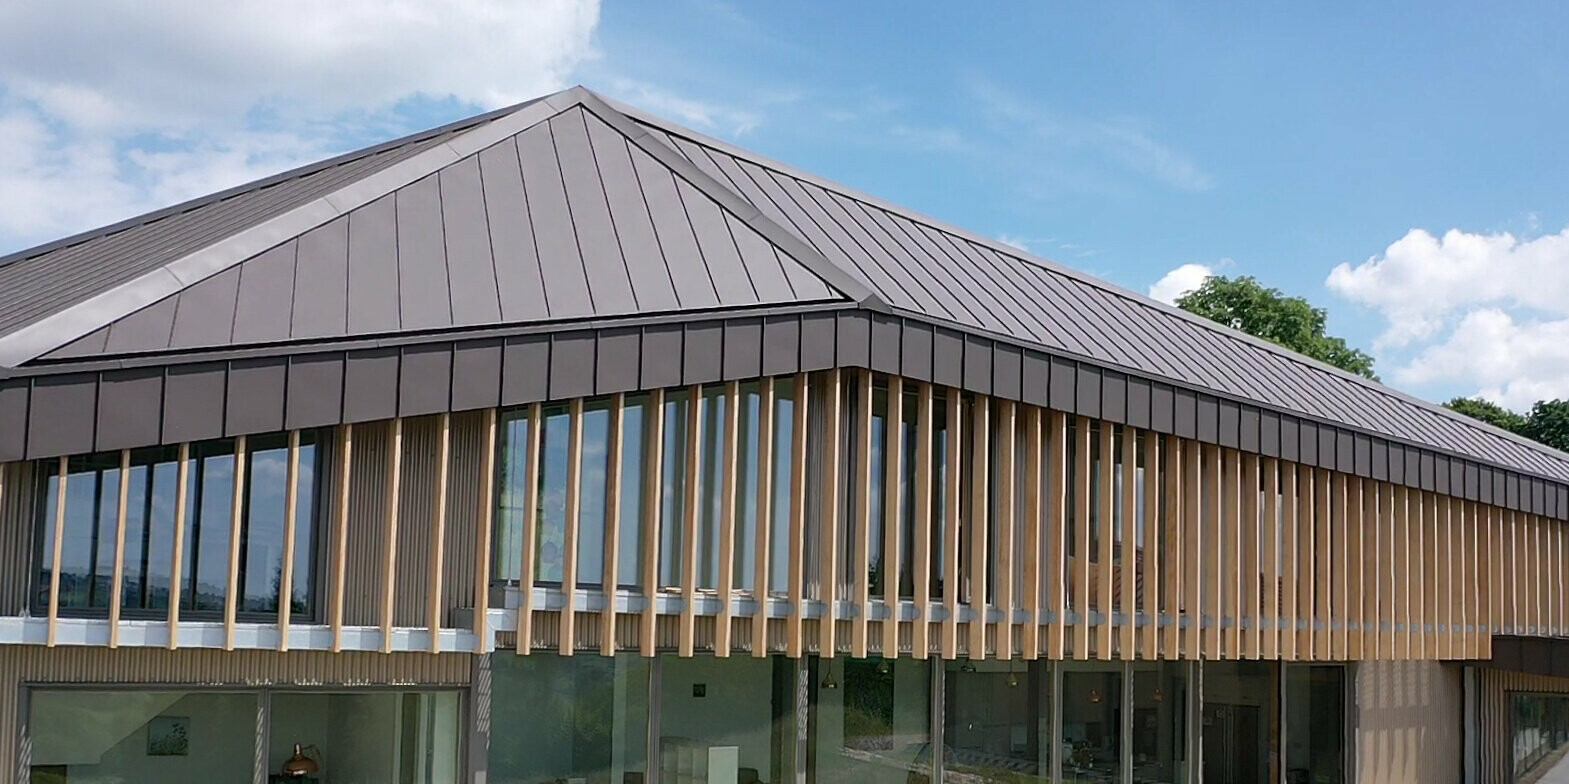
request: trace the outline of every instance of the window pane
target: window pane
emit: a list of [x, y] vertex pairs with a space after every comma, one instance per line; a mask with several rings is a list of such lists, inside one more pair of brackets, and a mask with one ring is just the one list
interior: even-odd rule
[[724, 479], [723, 445], [726, 437], [726, 415], [727, 399], [720, 388], [704, 392], [703, 410], [701, 471], [698, 530], [697, 587], [706, 590], [717, 590], [720, 567], [720, 530], [723, 511], [723, 497], [722, 486]]
[[783, 378], [775, 382], [773, 478], [773, 501], [770, 552], [770, 591], [777, 593], [787, 593], [789, 584], [790, 522], [792, 498], [795, 402], [796, 389], [793, 379]]
[[145, 605], [145, 592], [147, 561], [147, 538], [149, 534], [147, 515], [147, 485], [151, 470], [146, 465], [133, 465], [130, 470], [127, 491], [126, 533], [124, 539], [123, 579], [121, 601], [122, 608], [139, 608]]
[[646, 396], [628, 400], [623, 415], [622, 454], [619, 532], [618, 581], [621, 586], [641, 586], [643, 542], [642, 537], [644, 474], [644, 457], [646, 448], [647, 402]]
[[1049, 779], [1052, 742], [1052, 684], [1048, 662], [1016, 663], [990, 661], [946, 662], [943, 767], [950, 780], [1011, 784], [1016, 781], [1043, 781]]
[[488, 759], [489, 779], [498, 783], [579, 781], [589, 784], [618, 784], [645, 780], [650, 661], [629, 653], [612, 657], [582, 656], [568, 658], [555, 656], [493, 657], [491, 669], [490, 736]]
[[120, 472], [118, 468], [101, 471], [97, 484], [98, 490], [96, 499], [96, 534], [92, 543], [92, 579], [90, 585], [88, 606], [97, 608], [109, 606], [116, 550], [117, 513]]
[[659, 757], [661, 769], [656, 780], [662, 784], [688, 784], [692, 782], [781, 782], [790, 781], [795, 740], [795, 662], [777, 656], [766, 659], [697, 657], [693, 658], [666, 657], [661, 660]]
[[294, 757], [297, 743], [302, 755], [318, 765], [318, 773], [302, 778], [273, 778], [269, 780], [346, 782], [398, 782], [402, 784], [458, 784], [461, 765], [459, 750], [463, 727], [459, 693], [455, 691], [425, 692], [380, 692], [344, 693], [272, 693], [266, 770], [275, 775]]
[[905, 658], [891, 661], [880, 659], [817, 659], [812, 685], [813, 725], [809, 758], [815, 761], [815, 781], [824, 784], [908, 784], [913, 781], [926, 781], [931, 768], [930, 727], [931, 670], [928, 662]]
[[1270, 739], [1278, 732], [1279, 666], [1270, 662], [1205, 662], [1203, 666], [1202, 765], [1203, 782], [1219, 784], [1237, 784], [1276, 779], [1280, 775]]
[[737, 489], [734, 538], [732, 588], [748, 590], [754, 588], [755, 576], [754, 566], [758, 523], [759, 437], [759, 420], [761, 400], [756, 383], [741, 384], [739, 419], [739, 440], [737, 452]]
[[517, 581], [521, 577], [522, 533], [527, 511], [525, 507], [527, 497], [526, 476], [527, 448], [530, 423], [522, 412], [514, 412], [504, 416], [501, 426], [499, 481], [494, 537], [493, 579], [500, 581]]
[[1285, 699], [1286, 777], [1287, 783], [1304, 782], [1311, 784], [1339, 784], [1344, 781], [1345, 693], [1344, 668], [1337, 666], [1313, 666], [1285, 665], [1286, 695]]
[[1186, 663], [1152, 663], [1140, 662], [1135, 665], [1133, 677], [1133, 778], [1140, 784], [1178, 784], [1183, 781], [1183, 767], [1186, 756], [1186, 711], [1188, 692]]
[[[247, 458], [245, 490], [247, 497], [243, 550], [240, 609], [246, 612], [275, 612], [278, 608], [282, 572], [287, 479], [288, 449], [274, 447], [251, 450]], [[267, 443], [256, 438], [259, 446]]]
[[870, 422], [870, 453], [864, 459], [869, 460], [869, 484], [867, 488], [867, 518], [864, 524], [868, 526], [868, 573], [866, 577], [871, 595], [878, 598], [883, 595], [883, 581], [887, 566], [884, 562], [885, 520], [886, 445], [887, 409], [887, 391], [880, 388], [873, 391], [873, 404]]
[[609, 416], [609, 411], [604, 403], [596, 403], [583, 412], [583, 438], [580, 460], [580, 493], [577, 548], [577, 585], [599, 585], [603, 582], [606, 499], [606, 481]]
[[150, 467], [151, 475], [146, 512], [149, 520], [146, 542], [146, 596], [142, 606], [151, 609], [167, 609], [173, 581], [171, 572], [172, 564], [178, 482], [178, 463], [164, 460]]
[[237, 782], [251, 781], [257, 738], [257, 700], [254, 694], [207, 692], [147, 691], [39, 691], [32, 692], [29, 709], [31, 780], [35, 782], [124, 782], [128, 784], [152, 784], [172, 781]]
[[681, 586], [684, 523], [683, 518], [686, 464], [686, 429], [688, 398], [678, 393], [667, 397], [664, 406], [664, 442], [661, 450], [662, 470], [659, 581], [660, 587], [677, 587]]
[[1063, 772], [1066, 779], [1077, 782], [1116, 782], [1120, 780], [1122, 727], [1122, 674], [1120, 666], [1064, 665], [1062, 721], [1063, 757]]
[[565, 509], [568, 451], [568, 431], [569, 417], [564, 407], [551, 407], [544, 411], [544, 422], [539, 504], [540, 514], [535, 543], [536, 560], [534, 577], [536, 582], [558, 583], [562, 580], [564, 561]]
[[297, 481], [297, 502], [295, 522], [294, 564], [290, 589], [291, 613], [305, 613], [311, 609], [310, 600], [315, 573], [315, 484], [316, 450], [315, 445], [302, 443], [300, 447], [300, 463]]
[[234, 487], [234, 460], [231, 445], [214, 445], [214, 454], [202, 458], [199, 465], [199, 507], [192, 535], [188, 536], [193, 552], [188, 555], [192, 584], [185, 593], [185, 607], [197, 610], [224, 610], [227, 585], [229, 546], [232, 534], [231, 515]]

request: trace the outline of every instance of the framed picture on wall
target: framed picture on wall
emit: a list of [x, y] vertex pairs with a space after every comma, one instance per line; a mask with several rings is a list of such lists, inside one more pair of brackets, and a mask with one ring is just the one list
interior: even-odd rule
[[151, 719], [147, 726], [147, 743], [146, 752], [147, 756], [187, 756], [189, 752], [189, 717], [159, 716]]

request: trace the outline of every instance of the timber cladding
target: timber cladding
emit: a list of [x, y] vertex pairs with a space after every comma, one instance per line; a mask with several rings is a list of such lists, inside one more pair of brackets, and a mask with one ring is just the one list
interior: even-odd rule
[[[391, 655], [363, 652], [296, 651], [285, 653], [249, 650], [227, 652], [213, 649], [171, 651], [153, 648], [111, 650], [104, 648], [56, 648], [0, 646], [0, 759], [19, 766], [22, 760], [16, 747], [20, 733], [22, 687], [55, 684], [77, 687], [87, 685], [155, 687], [163, 683], [177, 689], [227, 686], [251, 688], [271, 686], [318, 687], [406, 686], [423, 688], [468, 687], [471, 678], [473, 657], [466, 654], [399, 653]], [[14, 770], [14, 781], [27, 781], [30, 771]]]

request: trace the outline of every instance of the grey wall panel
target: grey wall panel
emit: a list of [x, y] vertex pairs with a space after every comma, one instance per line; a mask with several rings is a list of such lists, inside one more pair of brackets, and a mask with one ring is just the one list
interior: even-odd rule
[[286, 358], [273, 358], [238, 360], [230, 362], [225, 421], [225, 436], [231, 436], [282, 430], [288, 364]]
[[962, 385], [964, 378], [964, 337], [959, 333], [937, 327], [933, 334], [933, 382], [939, 384], [956, 388]]
[[1260, 414], [1259, 410], [1251, 406], [1242, 406], [1239, 410], [1238, 433], [1238, 447], [1247, 452], [1259, 452], [1261, 445], [1261, 433]]
[[94, 447], [100, 451], [117, 450], [154, 444], [158, 443], [163, 399], [164, 373], [161, 367], [109, 371], [101, 376], [97, 405], [97, 429]]
[[1240, 408], [1236, 403], [1229, 401], [1218, 401], [1218, 442], [1221, 446], [1235, 448], [1240, 447]]
[[992, 394], [993, 343], [989, 339], [966, 335], [964, 341], [963, 376], [962, 385], [964, 389], [980, 394]]
[[[533, 226], [547, 304], [552, 318], [572, 318], [592, 315], [594, 311], [583, 263], [573, 230], [573, 221], [549, 128], [542, 123], [514, 137], [521, 166], [529, 219]], [[695, 269], [671, 271], [679, 286], [683, 279], [699, 280], [709, 291], [708, 306], [712, 305], [712, 291], [695, 246], [682, 253], [667, 253], [667, 260], [697, 265]], [[652, 190], [655, 178], [652, 171], [644, 187]], [[661, 182], [666, 191], [673, 191], [667, 175]], [[684, 240], [691, 244], [690, 226]], [[674, 192], [669, 192], [665, 199], [674, 200]], [[661, 242], [668, 242], [668, 238], [662, 235]]]
[[1494, 473], [1492, 468], [1484, 465], [1479, 468], [1478, 475], [1478, 499], [1481, 503], [1488, 504], [1494, 504]]
[[757, 319], [736, 319], [724, 323], [724, 348], [722, 373], [724, 380], [729, 381], [755, 378], [761, 376], [762, 330], [762, 322]]
[[867, 367], [870, 361], [871, 324], [869, 314], [863, 311], [841, 311], [837, 318], [837, 340], [838, 362], [841, 367]]
[[348, 216], [336, 219], [301, 236], [297, 250], [293, 316], [290, 335], [295, 338], [312, 338], [344, 335], [347, 329], [348, 285]]
[[345, 368], [343, 418], [347, 424], [391, 418], [397, 415], [400, 352], [393, 348], [351, 351], [346, 355]]
[[348, 252], [347, 325], [350, 334], [371, 334], [395, 331], [400, 327], [399, 312], [398, 250], [396, 242], [396, 213], [393, 196], [389, 194], [350, 213], [348, 217]]
[[997, 344], [992, 352], [993, 364], [993, 393], [1008, 399], [1017, 401], [1021, 398], [1022, 374], [1022, 356], [1020, 350], [1014, 347]]
[[163, 349], [169, 346], [179, 296], [172, 296], [137, 311], [114, 323], [110, 328], [105, 348], [106, 353], [116, 354], [151, 349]]
[[97, 376], [93, 374], [72, 374], [41, 377], [35, 380], [29, 414], [27, 455], [29, 459], [91, 452], [93, 448], [96, 398], [98, 390]]
[[1102, 372], [1100, 407], [1100, 414], [1103, 419], [1116, 424], [1125, 424], [1127, 420], [1127, 379], [1124, 374], [1110, 370]]
[[1449, 463], [1449, 492], [1458, 497], [1465, 498], [1465, 461], [1458, 458], [1452, 458]]
[[[549, 124], [571, 211], [572, 226], [581, 254], [596, 314], [637, 312], [638, 306], [610, 213], [604, 187], [599, 174], [581, 110], [571, 110], [550, 120]], [[737, 251], [715, 208], [704, 200], [688, 200], [688, 206], [700, 239], [710, 275], [724, 292], [725, 281], [740, 277], [739, 287], [745, 292], [731, 302], [751, 302], [756, 300], [736, 257]], [[724, 236], [725, 244], [709, 242], [716, 232], [704, 225], [715, 221], [722, 223], [717, 233]]]
[[264, 343], [284, 340], [290, 338], [292, 306], [295, 284], [297, 240], [273, 248], [239, 265], [240, 277], [234, 315], [232, 340], [236, 343]]
[[291, 430], [337, 425], [342, 419], [344, 368], [344, 355], [340, 353], [325, 353], [291, 357], [287, 381], [287, 392], [285, 406], [285, 428]]
[[1541, 480], [1533, 478], [1531, 481], [1531, 508], [1534, 513], [1539, 515], [1546, 514], [1545, 497], [1545, 487]]
[[724, 334], [723, 324], [715, 322], [690, 323], [685, 327], [684, 349], [681, 355], [682, 383], [687, 385], [713, 383], [721, 380]]
[[1219, 401], [1214, 397], [1198, 393], [1196, 397], [1196, 414], [1197, 418], [1196, 437], [1202, 441], [1209, 443], [1219, 443]]
[[1390, 444], [1388, 451], [1389, 475], [1391, 481], [1401, 484], [1407, 484], [1407, 478], [1406, 449], [1400, 444]]
[[594, 333], [589, 331], [554, 334], [551, 339], [549, 383], [549, 399], [554, 400], [591, 396], [595, 393], [596, 341]]
[[1154, 383], [1151, 389], [1151, 415], [1150, 428], [1162, 434], [1171, 434], [1175, 432], [1176, 424], [1175, 405], [1176, 407], [1175, 391], [1171, 386], [1160, 383]]
[[399, 308], [402, 329], [427, 329], [444, 327], [452, 325], [451, 298], [443, 240], [441, 200], [437, 176], [431, 175], [400, 189], [395, 193], [397, 233]]
[[1335, 429], [1327, 425], [1321, 425], [1318, 430], [1319, 436], [1318, 463], [1319, 467], [1336, 470], [1340, 470], [1337, 456], [1338, 436]]
[[832, 313], [808, 313], [801, 316], [800, 329], [800, 362], [802, 371], [826, 370], [835, 366], [836, 331], [836, 316]]
[[1497, 505], [1504, 506], [1507, 502], [1508, 473], [1500, 469], [1493, 469], [1492, 484], [1491, 502]]
[[1436, 485], [1435, 474], [1435, 454], [1424, 450], [1419, 452], [1418, 460], [1419, 472], [1419, 487], [1424, 490], [1430, 491], [1435, 489]]
[[1555, 488], [1557, 499], [1557, 506], [1559, 519], [1569, 519], [1569, 486], [1559, 486]]
[[1422, 453], [1418, 448], [1408, 446], [1404, 448], [1405, 482], [1409, 487], [1421, 488], [1421, 471]]
[[[547, 318], [549, 313], [545, 303], [542, 278], [527, 205], [524, 195], [515, 143], [509, 140], [482, 151], [479, 156], [487, 223], [503, 320], [513, 322]], [[637, 235], [647, 249], [657, 249], [657, 242], [650, 231]], [[675, 304], [665, 274], [666, 299], [658, 303], [667, 306]], [[629, 169], [623, 144], [621, 149], [622, 161]], [[640, 213], [646, 227], [647, 213], [644, 207]]]
[[1511, 473], [1506, 476], [1506, 484], [1505, 505], [1509, 508], [1517, 511], [1522, 509], [1521, 498], [1521, 477], [1517, 474]]
[[25, 439], [27, 431], [28, 403], [30, 394], [30, 382], [25, 378], [0, 381], [0, 462], [19, 460], [23, 459], [26, 453]]
[[1434, 455], [1434, 489], [1438, 492], [1446, 495], [1450, 493], [1451, 467], [1451, 462], [1447, 456], [1441, 455]]
[[870, 367], [875, 371], [893, 374], [901, 374], [902, 324], [901, 319], [881, 314], [873, 314], [871, 332]]
[[196, 364], [171, 366], [166, 374], [161, 442], [166, 445], [217, 438], [223, 436], [227, 381], [227, 366], [223, 363], [200, 363]]
[[1187, 438], [1196, 438], [1198, 433], [1198, 400], [1196, 394], [1187, 390], [1178, 389], [1175, 394], [1174, 411], [1174, 433], [1180, 437]]
[[1474, 501], [1479, 499], [1480, 485], [1479, 478], [1480, 474], [1479, 465], [1472, 461], [1466, 461], [1463, 468], [1463, 483], [1461, 492], [1464, 498]]
[[1141, 378], [1129, 378], [1128, 383], [1128, 425], [1132, 425], [1138, 428], [1149, 428], [1152, 417], [1149, 412], [1153, 402], [1150, 396], [1150, 383]]
[[1357, 434], [1354, 438], [1353, 446], [1355, 471], [1358, 476], [1366, 477], [1371, 475], [1372, 466], [1371, 439], [1365, 435]]
[[762, 339], [762, 375], [771, 376], [795, 373], [800, 369], [800, 319], [794, 316], [771, 316], [764, 319]]
[[1381, 481], [1387, 481], [1390, 477], [1390, 451], [1387, 443], [1381, 439], [1371, 439], [1370, 471], [1372, 478]]
[[683, 328], [679, 325], [648, 326], [644, 331], [642, 339], [643, 351], [641, 361], [641, 374], [643, 386], [649, 389], [676, 387], [682, 384], [681, 359], [683, 352]]
[[503, 342], [499, 339], [458, 342], [454, 348], [452, 375], [452, 410], [459, 411], [496, 407], [500, 402]]
[[1319, 428], [1317, 424], [1306, 420], [1299, 420], [1298, 460], [1310, 466], [1318, 467], [1320, 463], [1319, 453], [1321, 442], [1319, 436]]
[[1260, 413], [1259, 420], [1259, 441], [1258, 448], [1260, 453], [1269, 457], [1282, 457], [1282, 451], [1281, 438], [1282, 428], [1280, 416], [1274, 412], [1265, 411]]
[[1284, 415], [1280, 416], [1280, 458], [1295, 462], [1301, 461], [1301, 426], [1299, 421], [1294, 417]]
[[443, 234], [450, 290], [452, 322], [457, 325], [497, 323], [501, 318], [496, 270], [491, 249], [491, 236], [486, 213], [477, 157], [470, 157], [440, 170], [439, 181]]
[[452, 344], [436, 344], [405, 347], [400, 365], [399, 378], [398, 411], [400, 416], [410, 417], [436, 413], [450, 410], [450, 397], [452, 366]]
[[595, 355], [596, 368], [595, 377], [595, 391], [599, 394], [606, 394], [632, 391], [638, 389], [642, 330], [632, 328], [603, 330], [599, 335]]
[[1039, 406], [1049, 406], [1050, 394], [1050, 359], [1046, 355], [1025, 350], [1022, 362], [1021, 399], [1028, 404]]
[[909, 322], [905, 322], [901, 330], [901, 373], [909, 378], [929, 382], [933, 380], [933, 332], [930, 326]]
[[235, 304], [240, 273], [240, 266], [235, 266], [206, 279], [180, 292], [170, 343], [171, 348], [184, 348], [220, 345], [230, 343], [235, 314]]

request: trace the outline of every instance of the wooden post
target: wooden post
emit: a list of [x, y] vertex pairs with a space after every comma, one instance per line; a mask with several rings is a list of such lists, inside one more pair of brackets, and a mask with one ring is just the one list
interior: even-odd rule
[[292, 606], [292, 585], [294, 566], [294, 552], [296, 537], [296, 519], [298, 508], [298, 487], [300, 456], [300, 434], [298, 430], [291, 430], [288, 436], [285, 501], [284, 541], [278, 591], [278, 615], [279, 637], [278, 650], [288, 651]]
[[1196, 660], [1203, 658], [1202, 645], [1202, 608], [1201, 604], [1204, 567], [1213, 563], [1215, 558], [1201, 559], [1204, 544], [1213, 547], [1214, 542], [1204, 537], [1204, 517], [1201, 511], [1201, 469], [1205, 467], [1201, 447], [1198, 441], [1184, 441], [1183, 529], [1182, 539], [1184, 547], [1182, 580], [1186, 592], [1183, 607], [1188, 623], [1184, 647], [1185, 658]]
[[[1260, 612], [1261, 571], [1260, 566], [1260, 480], [1258, 474], [1258, 456], [1239, 452], [1241, 462], [1240, 522], [1241, 530], [1241, 610], [1237, 622], [1242, 625], [1243, 639], [1240, 656], [1250, 659], [1259, 659], [1262, 648], [1262, 625], [1264, 614]], [[1273, 540], [1273, 520], [1269, 520], [1269, 529]]]
[[957, 620], [960, 603], [961, 581], [959, 570], [960, 522], [959, 517], [961, 505], [960, 454], [963, 447], [962, 391], [950, 387], [945, 393], [946, 406], [945, 495], [943, 515], [944, 558], [943, 596], [946, 613], [942, 629], [941, 654], [943, 659], [954, 659], [957, 655]]
[[732, 381], [726, 384], [725, 393], [724, 432], [721, 450], [721, 472], [719, 570], [716, 594], [720, 602], [720, 611], [716, 620], [715, 653], [716, 657], [728, 657], [731, 649], [734, 617], [734, 580], [736, 513], [738, 496], [737, 485], [740, 418], [739, 411], [742, 402], [738, 382]]
[[842, 406], [842, 372], [836, 368], [828, 371], [826, 377], [825, 439], [823, 469], [822, 510], [819, 540], [820, 549], [819, 594], [824, 605], [819, 621], [819, 655], [830, 659], [837, 654], [836, 626], [837, 619], [839, 535], [842, 515], [840, 493]]
[[1172, 660], [1182, 658], [1182, 644], [1180, 622], [1182, 615], [1183, 582], [1185, 546], [1183, 541], [1186, 529], [1185, 468], [1183, 444], [1177, 436], [1169, 435], [1165, 437], [1166, 464], [1164, 468], [1164, 517], [1165, 543], [1162, 567], [1164, 583], [1161, 594], [1168, 621], [1162, 640], [1162, 658]]
[[1275, 457], [1261, 458], [1261, 469], [1263, 482], [1262, 536], [1263, 589], [1260, 625], [1268, 624], [1262, 630], [1260, 654], [1263, 658], [1272, 660], [1282, 658], [1280, 632], [1281, 606], [1280, 586], [1281, 542], [1281, 493], [1279, 463]]
[[682, 546], [682, 607], [680, 617], [680, 637], [677, 648], [680, 656], [690, 657], [694, 654], [695, 636], [697, 566], [696, 561], [698, 553], [697, 543], [703, 499], [702, 486], [702, 455], [704, 404], [701, 385], [693, 385], [688, 391], [686, 432], [685, 483]]
[[225, 630], [224, 650], [233, 650], [235, 646], [236, 618], [240, 587], [238, 583], [244, 506], [246, 466], [246, 436], [242, 435], [236, 438], [233, 464], [234, 476], [231, 508], [228, 568], [224, 618]]
[[617, 645], [616, 623], [618, 615], [616, 605], [619, 592], [620, 552], [620, 521], [622, 514], [623, 472], [622, 460], [625, 416], [625, 394], [617, 393], [611, 397], [608, 409], [606, 446], [604, 535], [603, 536], [601, 590], [605, 600], [600, 615], [600, 653], [604, 656], [614, 656]]
[[1006, 661], [1013, 657], [1013, 632], [1012, 613], [1014, 604], [1013, 589], [1015, 506], [1016, 491], [1015, 478], [1016, 406], [1013, 401], [998, 400], [997, 445], [998, 458], [995, 473], [996, 499], [991, 514], [996, 540], [994, 549], [996, 554], [995, 572], [991, 581], [995, 586], [993, 603], [1002, 616], [996, 625], [996, 657]]
[[912, 651], [914, 659], [928, 659], [930, 648], [931, 604], [930, 590], [932, 576], [931, 561], [932, 516], [934, 491], [932, 473], [934, 426], [933, 390], [929, 383], [920, 383], [917, 393], [916, 447], [914, 473], [914, 566], [913, 593], [917, 616], [913, 630]]
[[869, 371], [862, 371], [856, 384], [856, 447], [854, 479], [855, 515], [845, 523], [854, 540], [854, 573], [847, 582], [853, 591], [856, 614], [851, 623], [851, 653], [856, 658], [865, 658], [868, 650], [868, 640], [870, 604], [870, 549], [872, 545], [870, 511], [870, 499], [874, 490], [871, 477], [873, 378]]
[[346, 585], [347, 539], [352, 471], [353, 424], [343, 424], [339, 430], [337, 507], [333, 532], [333, 570], [331, 623], [333, 652], [341, 652]]
[[772, 531], [775, 523], [773, 516], [774, 472], [775, 382], [772, 377], [765, 377], [759, 382], [757, 471], [753, 582], [752, 592], [757, 608], [752, 618], [751, 649], [753, 657], [762, 658], [768, 656], [768, 600], [770, 596]]
[[1075, 450], [1073, 475], [1075, 526], [1074, 551], [1071, 561], [1073, 566], [1073, 593], [1071, 603], [1078, 616], [1074, 638], [1073, 657], [1078, 660], [1089, 659], [1090, 635], [1090, 551], [1092, 546], [1090, 516], [1092, 499], [1090, 419], [1081, 416], [1076, 419], [1074, 437]]
[[494, 483], [498, 428], [498, 411], [494, 408], [484, 411], [482, 448], [476, 520], [476, 532], [474, 600], [475, 604], [472, 630], [475, 637], [475, 654], [488, 654], [492, 648], [487, 615], [489, 606], [490, 572], [492, 553], [492, 531], [495, 507]]
[[[1240, 588], [1242, 577], [1240, 551], [1241, 528], [1239, 510], [1241, 499], [1240, 455], [1235, 449], [1220, 450], [1221, 470], [1221, 500], [1219, 505], [1222, 561], [1220, 571], [1221, 585], [1215, 596], [1217, 611], [1215, 618], [1222, 631], [1220, 654], [1223, 658], [1242, 658], [1242, 626], [1244, 614]], [[1229, 614], [1232, 624], [1228, 628], [1223, 621]]]
[[1068, 605], [1065, 576], [1067, 565], [1066, 534], [1069, 524], [1066, 495], [1069, 481], [1067, 449], [1068, 439], [1066, 414], [1053, 410], [1050, 414], [1049, 450], [1047, 462], [1049, 492], [1048, 515], [1046, 522], [1047, 558], [1044, 577], [1047, 605], [1054, 615], [1048, 637], [1048, 657], [1054, 660], [1063, 660], [1066, 646]]
[[519, 590], [520, 598], [517, 621], [516, 653], [523, 656], [532, 652], [533, 595], [536, 551], [538, 546], [537, 537], [542, 438], [544, 426], [542, 406], [538, 403], [530, 404], [527, 417], [528, 424], [525, 438], [523, 515], [520, 534], [522, 549], [519, 573]]
[[1119, 642], [1120, 658], [1124, 660], [1135, 660], [1136, 640], [1138, 565], [1138, 525], [1137, 490], [1138, 486], [1137, 463], [1137, 429], [1125, 425], [1122, 432], [1120, 469], [1122, 478], [1121, 497], [1121, 579], [1120, 604], [1123, 620]]
[[644, 605], [640, 619], [639, 636], [640, 654], [645, 657], [652, 657], [656, 654], [657, 600], [660, 594], [659, 577], [659, 563], [663, 502], [663, 446], [665, 430], [665, 391], [656, 388], [650, 393], [645, 414], [647, 439], [643, 445], [643, 492], [644, 502], [641, 521], [642, 535], [642, 572], [641, 579]]
[[[112, 578], [109, 603], [109, 636], [108, 647], [117, 649], [119, 641], [120, 614], [123, 597], [123, 572], [125, 541], [125, 531], [127, 523], [130, 459], [130, 450], [121, 449], [118, 476], [114, 559], [112, 570]], [[144, 521], [144, 525], [150, 521]]]
[[807, 483], [805, 477], [807, 466], [808, 407], [810, 398], [807, 373], [797, 374], [794, 389], [791, 471], [791, 492], [789, 527], [789, 560], [788, 596], [790, 607], [787, 634], [787, 654], [794, 659], [803, 655], [803, 631], [804, 605], [806, 600], [804, 579]]
[[987, 559], [989, 551], [988, 530], [990, 515], [990, 399], [976, 395], [972, 408], [972, 426], [971, 495], [968, 521], [970, 537], [969, 566], [969, 605], [974, 614], [969, 627], [970, 637], [968, 655], [971, 660], [985, 659], [985, 638], [987, 602]]
[[187, 514], [190, 444], [182, 442], [178, 448], [173, 540], [172, 544], [168, 616], [168, 649], [173, 650], [178, 648], [179, 615], [182, 596], [183, 555]]
[[1143, 658], [1152, 660], [1159, 657], [1159, 623], [1161, 591], [1161, 561], [1159, 534], [1164, 522], [1160, 514], [1160, 495], [1161, 445], [1160, 436], [1152, 431], [1146, 431], [1143, 435], [1144, 473], [1143, 482], [1143, 508], [1142, 610], [1147, 620], [1142, 637]]
[[899, 651], [898, 632], [899, 628], [900, 582], [903, 569], [901, 531], [903, 522], [904, 438], [903, 409], [903, 380], [897, 375], [889, 377], [885, 418], [884, 481], [884, 518], [883, 531], [884, 535], [882, 568], [883, 582], [883, 601], [887, 614], [882, 625], [882, 656], [888, 659], [897, 658]]
[[1216, 446], [1206, 445], [1202, 448], [1203, 464], [1201, 479], [1203, 486], [1203, 543], [1213, 556], [1202, 560], [1203, 596], [1199, 617], [1207, 615], [1211, 621], [1204, 632], [1202, 649], [1206, 658], [1215, 659], [1222, 655], [1223, 582], [1228, 570], [1234, 570], [1235, 566], [1225, 566], [1226, 562], [1234, 563], [1235, 545], [1231, 546], [1229, 557], [1222, 533], [1224, 527], [1222, 519], [1225, 490], [1222, 450]]
[[62, 456], [58, 459], [55, 515], [52, 536], [47, 632], [47, 647], [56, 646], [57, 635], [60, 583], [60, 571], [62, 567], [63, 542], [66, 517], [67, 486], [69, 478], [68, 457]]
[[1043, 437], [1042, 420], [1046, 413], [1040, 408], [1029, 406], [1025, 410], [1025, 479], [1022, 530], [1021, 558], [1023, 595], [1021, 603], [1027, 618], [1027, 627], [1023, 636], [1022, 657], [1027, 660], [1038, 659], [1041, 648], [1041, 601], [1043, 482]]
[[392, 640], [395, 617], [396, 571], [400, 517], [401, 490], [402, 418], [394, 418], [391, 423], [387, 463], [388, 490], [387, 497], [387, 531], [383, 559], [383, 581], [381, 600], [381, 649], [384, 654], [392, 651]]

